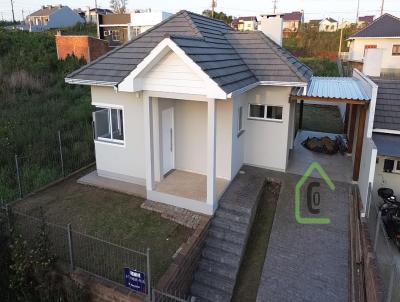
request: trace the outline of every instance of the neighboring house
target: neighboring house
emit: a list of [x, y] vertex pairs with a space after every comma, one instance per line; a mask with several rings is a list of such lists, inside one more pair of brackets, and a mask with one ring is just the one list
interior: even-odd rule
[[294, 11], [296, 12], [287, 13], [283, 15], [283, 28], [284, 32], [296, 32], [299, 30], [300, 26], [304, 21], [304, 15], [302, 11]]
[[258, 22], [256, 16], [247, 16], [245, 17], [239, 17], [234, 19], [231, 24], [233, 28], [239, 31], [252, 31], [257, 30], [257, 28]]
[[130, 40], [171, 16], [172, 14], [165, 12], [153, 12], [149, 11], [141, 12], [119, 14], [99, 15], [99, 38], [108, 41], [110, 46], [113, 47], [118, 46]]
[[[211, 215], [217, 207], [220, 196], [244, 163], [285, 172], [288, 164], [289, 151], [293, 146], [295, 131], [295, 103], [288, 101], [293, 88], [306, 86], [312, 74], [311, 70], [260, 31], [237, 32], [223, 22], [185, 11], [181, 11], [143, 34], [88, 65], [67, 76], [66, 83], [91, 85], [92, 103], [97, 108], [93, 115], [97, 172], [100, 176], [146, 187], [147, 198]], [[267, 137], [269, 142], [261, 143]], [[270, 31], [274, 26], [267, 26]]]
[[85, 19], [86, 23], [97, 23], [97, 15], [110, 15], [115, 13], [111, 10], [110, 9], [96, 8], [89, 9], [83, 12], [84, 14], [83, 18]]
[[319, 32], [334, 32], [338, 30], [338, 21], [335, 20], [335, 19], [328, 17], [330, 18], [326, 18], [320, 21], [319, 26]]
[[[347, 123], [346, 132], [350, 141], [352, 157], [347, 159], [353, 168], [351, 179], [361, 182], [363, 188], [368, 187], [364, 178], [370, 166], [365, 164], [371, 162], [370, 148], [363, 149], [363, 141], [373, 135], [367, 126], [374, 108], [376, 86], [357, 71], [352, 78], [328, 78], [312, 77], [312, 71], [281, 47], [283, 21], [281, 15], [262, 16], [260, 31], [239, 32], [234, 30], [221, 21], [185, 11], [181, 11], [138, 37], [66, 77], [66, 83], [91, 85], [92, 103], [96, 108], [93, 114], [97, 172], [92, 177], [127, 182], [129, 187], [140, 186], [148, 199], [211, 215], [218, 206], [219, 198], [244, 164], [286, 172], [293, 154], [296, 131], [297, 102], [312, 101], [321, 101], [347, 104], [352, 114], [351, 123]], [[300, 170], [303, 174], [310, 163], [306, 163]], [[301, 109], [299, 114], [302, 121]]]
[[386, 76], [400, 77], [400, 19], [390, 14], [384, 14], [369, 25], [348, 38], [350, 44], [348, 54], [346, 54], [345, 59], [350, 62], [351, 66], [362, 70], [365, 66], [367, 52], [374, 56], [371, 60], [379, 69], [377, 76]]
[[308, 25], [310, 29], [317, 31], [319, 31], [319, 28], [320, 22], [323, 20], [319, 19], [311, 19], [313, 20], [309, 20]]
[[350, 28], [353, 24], [352, 22], [348, 21], [343, 21], [338, 25], [338, 29], [343, 29]]
[[373, 128], [373, 140], [377, 148], [377, 156], [374, 181], [374, 193], [381, 187], [388, 187], [393, 189], [398, 198], [400, 198], [400, 80], [391, 80], [379, 78], [373, 78], [374, 82], [378, 85], [378, 93]]
[[26, 19], [27, 24], [30, 26], [32, 31], [36, 31], [39, 29], [44, 30], [49, 29], [64, 28], [73, 26], [84, 21], [78, 14], [67, 6], [60, 5], [56, 6], [48, 5], [49, 6], [44, 6], [39, 10], [27, 16]]
[[374, 21], [374, 17], [376, 16], [372, 15], [369, 15], [367, 16], [362, 16], [358, 18], [357, 25], [359, 27], [364, 27], [370, 24]]

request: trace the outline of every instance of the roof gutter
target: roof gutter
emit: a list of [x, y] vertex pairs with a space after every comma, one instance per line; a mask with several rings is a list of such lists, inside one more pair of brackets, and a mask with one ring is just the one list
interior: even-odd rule
[[87, 80], [76, 79], [70, 78], [65, 78], [65, 82], [69, 84], [85, 85], [92, 86], [114, 86], [118, 85], [118, 82], [99, 81]]
[[229, 98], [239, 95], [248, 91], [258, 86], [271, 86], [292, 87], [307, 87], [308, 83], [304, 82], [293, 82], [273, 81], [259, 81], [248, 85], [244, 87], [229, 93], [227, 96]]

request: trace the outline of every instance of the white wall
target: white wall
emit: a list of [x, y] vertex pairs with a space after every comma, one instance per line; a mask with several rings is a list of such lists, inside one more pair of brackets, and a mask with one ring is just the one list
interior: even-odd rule
[[133, 26], [147, 27], [148, 28], [153, 26], [157, 24], [171, 16], [173, 14], [169, 13], [160, 11], [161, 12], [151, 12], [135, 13], [131, 13], [131, 20], [132, 20], [130, 25]]
[[125, 138], [125, 146], [102, 142], [95, 141], [96, 165], [100, 175], [140, 184], [143, 185], [145, 182], [145, 159], [144, 136], [143, 104], [141, 99], [137, 98], [137, 95], [132, 93], [117, 92], [111, 87], [103, 87], [91, 86], [92, 104], [101, 105], [101, 104], [123, 106]]
[[[322, 32], [332, 32], [337, 31], [338, 27], [338, 23], [336, 22], [331, 22], [325, 19], [321, 21], [319, 25], [319, 31]], [[327, 27], [328, 25], [328, 29]]]
[[171, 51], [163, 57], [150, 71], [145, 74], [145, 78], [141, 78], [143, 90], [167, 92], [180, 93], [186, 93], [203, 95], [205, 94], [204, 87], [206, 87], [204, 81], [191, 70], [174, 52]]
[[[244, 123], [245, 131], [240, 137], [233, 141], [232, 146], [239, 144], [243, 144], [243, 151], [239, 147], [238, 151], [233, 150], [233, 171], [235, 171], [240, 164], [242, 153], [243, 152], [243, 163], [266, 168], [282, 171], [286, 170], [288, 158], [289, 140], [289, 131], [290, 107], [289, 98], [291, 87], [263, 86], [259, 86], [239, 96], [234, 97], [234, 101], [243, 105]], [[270, 121], [254, 120], [248, 119], [248, 104], [250, 103], [283, 106], [283, 121]]]
[[365, 138], [363, 144], [363, 149], [360, 166], [360, 171], [358, 185], [360, 193], [361, 198], [363, 203], [363, 212], [365, 212], [368, 198], [369, 184], [371, 184], [371, 189], [374, 182], [375, 166], [377, 153], [377, 149], [372, 139], [370, 138]]
[[49, 16], [49, 20], [47, 26], [49, 28], [61, 28], [70, 27], [75, 25], [78, 23], [83, 23], [84, 20], [76, 13], [68, 7], [66, 6], [65, 6], [58, 10], [54, 13]]
[[393, 56], [392, 53], [393, 44], [400, 45], [400, 38], [381, 38], [377, 39], [357, 38], [351, 41], [350, 50], [350, 59], [353, 60], [362, 61], [364, 57], [364, 51], [365, 45], [377, 45], [377, 48], [383, 49], [382, 62], [382, 68], [395, 68], [400, 69], [400, 56]]

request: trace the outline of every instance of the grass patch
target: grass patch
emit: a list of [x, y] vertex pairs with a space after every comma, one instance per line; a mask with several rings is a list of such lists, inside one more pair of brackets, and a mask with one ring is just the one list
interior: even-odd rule
[[279, 196], [280, 185], [272, 182], [268, 182], [265, 188], [259, 204], [246, 249], [243, 261], [241, 265], [232, 300], [233, 301], [241, 302], [246, 301], [256, 301], [256, 298], [265, 258], [276, 208], [277, 201]]
[[[338, 134], [343, 133], [343, 123], [340, 112], [337, 106], [310, 105], [304, 104], [303, 119], [303, 130], [315, 131], [319, 132], [334, 133]], [[299, 110], [296, 110], [297, 116], [297, 121], [299, 118]]]
[[64, 181], [48, 189], [23, 200], [17, 203], [14, 208], [20, 211], [26, 211], [28, 215], [38, 216], [42, 206], [47, 221], [62, 225], [71, 224], [73, 230], [86, 233], [136, 250], [141, 250], [147, 247], [151, 248], [152, 272], [153, 279], [156, 283], [172, 262], [172, 257], [181, 244], [187, 240], [191, 234], [192, 230], [169, 220], [162, 218], [160, 214], [139, 207], [145, 201], [141, 198], [83, 185], [76, 183], [76, 179], [89, 171], [84, 172], [76, 177]]

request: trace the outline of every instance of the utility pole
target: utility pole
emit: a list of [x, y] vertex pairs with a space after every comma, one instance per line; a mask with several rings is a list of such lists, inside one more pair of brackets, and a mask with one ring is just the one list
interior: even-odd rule
[[356, 23], [357, 24], [358, 23], [359, 15], [360, 0], [358, 0], [357, 8]]
[[384, 0], [382, 0], [381, 9], [380, 15], [382, 16], [383, 15], [384, 7]]
[[13, 4], [14, 4], [13, 0], [10, 0], [11, 2], [12, 13], [13, 23], [15, 23], [15, 19], [14, 8]]
[[343, 28], [341, 28], [340, 35], [340, 40], [339, 44], [338, 57], [340, 60], [342, 46], [343, 30]]
[[25, 20], [24, 15], [24, 10], [22, 9], [21, 13], [22, 11], [22, 21], [24, 21]]
[[277, 6], [277, 0], [273, 0], [273, 14], [277, 13], [276, 12]]
[[214, 18], [215, 6], [216, 8], [217, 4], [216, 0], [210, 0], [212, 1], [211, 4], [211, 17]]

